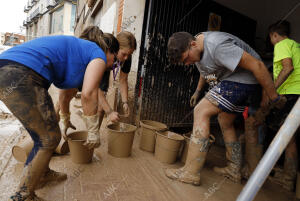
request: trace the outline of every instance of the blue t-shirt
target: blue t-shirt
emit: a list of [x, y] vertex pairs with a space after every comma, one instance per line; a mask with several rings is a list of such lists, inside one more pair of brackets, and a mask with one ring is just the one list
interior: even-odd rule
[[84, 76], [86, 68], [90, 61], [97, 58], [103, 59], [105, 63], [107, 62], [105, 53], [96, 43], [72, 36], [47, 36], [45, 37], [41, 37], [11, 48], [1, 54], [0, 55], [0, 59], [15, 61], [32, 69], [41, 75], [51, 83], [52, 83], [57, 87], [62, 89], [77, 88], [82, 86]]

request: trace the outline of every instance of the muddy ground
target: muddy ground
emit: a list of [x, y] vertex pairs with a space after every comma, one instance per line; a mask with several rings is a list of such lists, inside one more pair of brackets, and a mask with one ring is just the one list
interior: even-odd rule
[[[139, 145], [140, 133], [136, 132], [131, 158], [115, 158], [107, 153], [107, 134], [105, 130], [105, 124], [106, 120], [104, 119], [101, 129], [101, 139], [102, 143], [101, 147], [95, 150], [92, 164], [80, 165], [72, 163], [71, 159], [69, 154], [62, 156], [54, 156], [50, 163], [50, 167], [55, 170], [68, 174], [68, 179], [60, 183], [52, 183], [37, 191], [38, 195], [49, 201], [160, 201], [234, 201], [245, 184], [236, 184], [222, 177], [215, 174], [212, 170], [213, 165], [225, 165], [225, 152], [223, 147], [213, 146], [208, 155], [207, 163], [201, 173], [202, 183], [200, 187], [193, 186], [170, 180], [164, 176], [164, 169], [168, 167], [179, 167], [183, 165], [181, 162], [171, 165], [164, 164], [156, 160], [153, 154], [140, 150]], [[2, 105], [0, 105], [0, 194], [0, 200], [7, 200], [10, 194], [12, 194], [18, 185], [18, 180], [22, 172], [23, 164], [18, 162], [12, 157], [11, 148], [27, 135], [21, 125], [7, 109]], [[255, 200], [258, 201], [289, 201], [293, 200], [294, 193], [289, 193], [282, 189], [278, 186], [267, 181], [263, 186]], [[78, 130], [86, 129], [80, 116], [80, 99], [73, 99], [71, 103], [71, 120]], [[130, 81], [129, 91], [130, 100], [133, 100], [134, 86], [132, 81]], [[50, 92], [55, 101], [57, 98], [57, 90], [51, 87]], [[135, 75], [130, 74], [130, 80], [134, 79]]]

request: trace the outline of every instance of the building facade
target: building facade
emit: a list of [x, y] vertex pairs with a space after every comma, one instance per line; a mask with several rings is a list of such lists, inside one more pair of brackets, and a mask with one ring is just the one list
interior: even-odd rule
[[25, 36], [21, 34], [11, 33], [6, 32], [4, 35], [4, 41], [3, 45], [8, 46], [15, 46], [21, 44], [25, 42]]
[[27, 13], [27, 17], [23, 24], [26, 28], [26, 40], [31, 40], [38, 37], [49, 35], [74, 35], [74, 27], [76, 11], [76, 7], [77, 1], [75, 0], [29, 0], [27, 4], [24, 7], [24, 12]]

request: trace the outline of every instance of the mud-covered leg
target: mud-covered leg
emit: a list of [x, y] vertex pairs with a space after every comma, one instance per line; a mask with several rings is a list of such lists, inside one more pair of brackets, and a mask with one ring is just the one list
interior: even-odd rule
[[298, 165], [298, 156], [296, 143], [295, 138], [295, 136], [294, 136], [288, 145], [285, 151], [285, 158], [283, 171], [281, 172], [276, 173], [274, 177], [270, 177], [271, 180], [276, 183], [280, 185], [285, 189], [289, 191], [293, 191], [295, 187], [295, 183], [297, 175]]
[[259, 126], [256, 121], [254, 116], [249, 116], [245, 121], [245, 149], [245, 164], [243, 168], [242, 169], [242, 177], [248, 179], [251, 175], [253, 171], [254, 171], [260, 160], [262, 156], [263, 152], [263, 145], [258, 143], [258, 132]]
[[200, 185], [200, 172], [204, 165], [207, 153], [212, 142], [214, 141], [209, 138], [209, 122], [211, 116], [217, 114], [220, 110], [214, 105], [204, 98], [200, 102], [195, 108], [194, 113], [194, 121], [193, 132], [191, 138], [186, 161], [184, 167], [177, 169], [166, 169], [165, 172], [166, 176], [172, 179], [191, 184], [196, 185]]
[[24, 200], [30, 201], [31, 200], [41, 200], [34, 195], [34, 190], [36, 189], [36, 185], [40, 182], [40, 178], [44, 175], [48, 167], [53, 152], [59, 143], [61, 136], [56, 117], [52, 101], [46, 89], [39, 87], [32, 87], [29, 89], [26, 88], [22, 90], [16, 89], [5, 101], [5, 103], [12, 112], [22, 123], [29, 133], [34, 142], [34, 146], [26, 161], [19, 187], [15, 195], [11, 196], [11, 200], [23, 201]]
[[223, 135], [225, 143], [226, 149], [227, 166], [223, 168], [215, 167], [214, 166], [214, 171], [227, 177], [233, 181], [236, 182], [240, 182], [241, 178], [241, 172], [240, 174], [242, 158], [241, 145], [239, 141], [238, 141], [235, 133], [235, 129], [233, 125], [233, 123], [236, 117], [236, 114], [232, 114], [223, 112], [219, 114], [218, 119]]

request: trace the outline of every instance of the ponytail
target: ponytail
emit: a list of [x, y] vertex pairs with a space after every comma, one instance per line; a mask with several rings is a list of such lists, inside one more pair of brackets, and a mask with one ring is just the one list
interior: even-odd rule
[[118, 41], [113, 35], [108, 33], [104, 33], [96, 26], [88, 26], [88, 27], [84, 29], [84, 30], [79, 37], [79, 38], [87, 40], [94, 42], [105, 52], [109, 51], [114, 54], [119, 52], [119, 45]]

